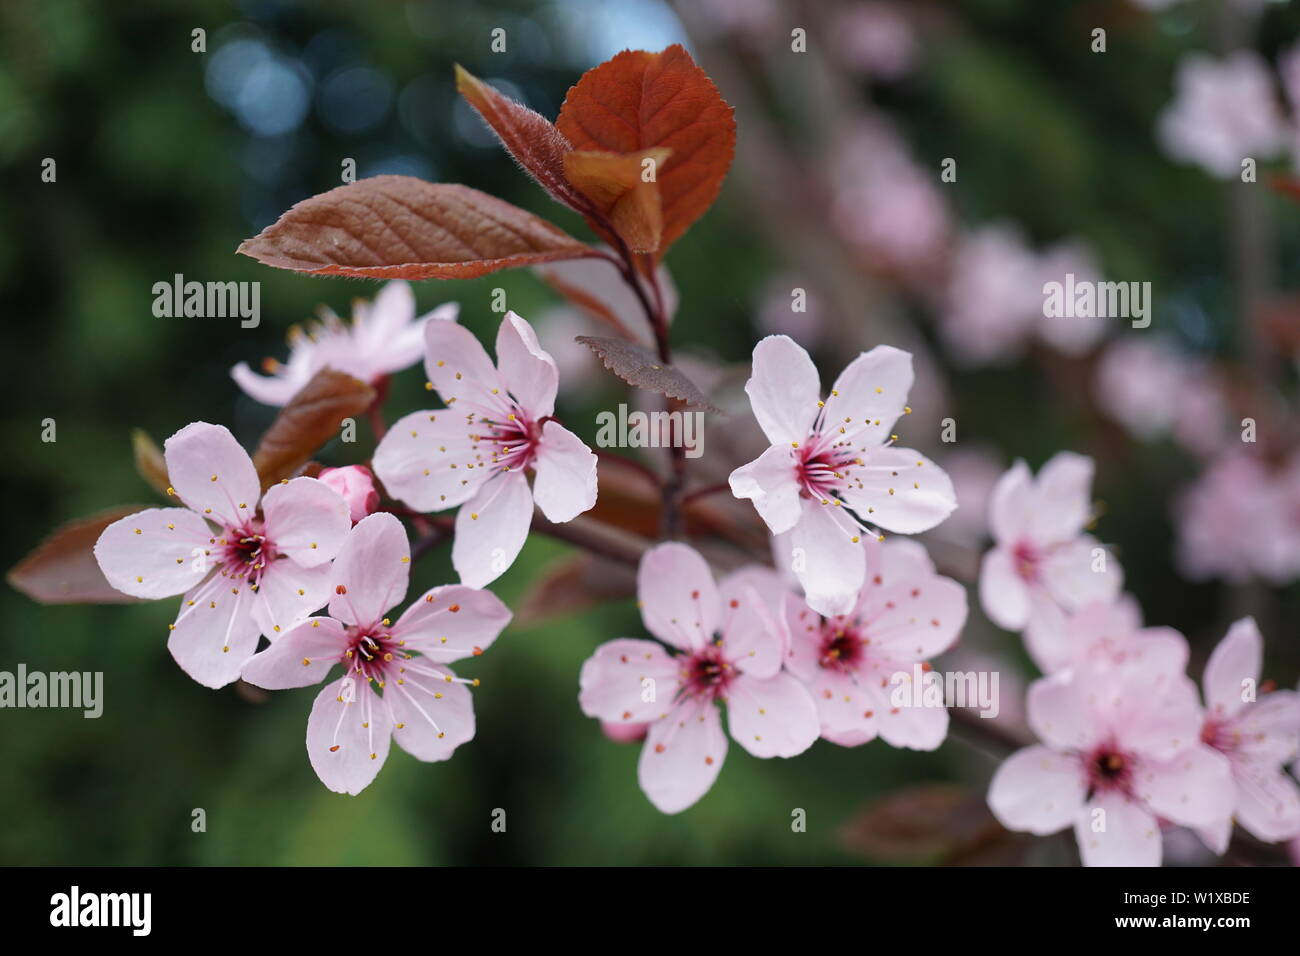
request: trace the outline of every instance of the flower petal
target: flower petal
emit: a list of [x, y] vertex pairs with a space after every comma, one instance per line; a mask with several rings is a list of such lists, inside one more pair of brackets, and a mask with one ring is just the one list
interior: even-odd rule
[[1155, 867], [1161, 865], [1162, 843], [1159, 825], [1154, 816], [1139, 805], [1114, 792], [1106, 792], [1094, 798], [1080, 810], [1075, 820], [1076, 839], [1084, 866], [1117, 867]]
[[239, 526], [253, 515], [260, 497], [260, 483], [251, 459], [226, 428], [196, 421], [169, 437], [164, 446], [164, 457], [170, 482], [177, 495], [191, 510], [229, 525]]
[[462, 325], [452, 322], [427, 322], [424, 327], [426, 352], [425, 367], [429, 379], [445, 404], [463, 412], [471, 411], [493, 413], [508, 409], [507, 389], [486, 351], [473, 333]]
[[319, 778], [330, 791], [355, 795], [371, 783], [386, 760], [390, 746], [393, 723], [389, 708], [371, 688], [369, 682], [346, 675], [323, 688], [314, 700], [307, 727], [306, 744], [310, 761]]
[[710, 568], [698, 552], [686, 545], [670, 542], [653, 547], [642, 557], [637, 574], [638, 597], [645, 628], [662, 641], [683, 649], [699, 648], [712, 641], [721, 624], [721, 601]]
[[352, 526], [349, 505], [340, 495], [323, 482], [311, 477], [299, 477], [269, 488], [262, 503], [265, 520], [265, 532], [277, 551], [303, 567], [310, 568], [329, 562], [337, 555]]
[[302, 379], [284, 374], [265, 376], [255, 373], [246, 362], [240, 362], [231, 369], [231, 376], [236, 383], [245, 393], [256, 401], [270, 406], [281, 407], [287, 404], [306, 382]]
[[454, 408], [414, 412], [398, 420], [387, 432], [376, 449], [372, 463], [374, 471], [390, 495], [418, 511], [438, 511], [458, 505], [472, 497], [493, 472], [481, 464], [478, 443], [471, 435], [464, 413]]
[[724, 761], [728, 747], [717, 708], [710, 702], [691, 699], [676, 706], [667, 717], [651, 724], [638, 763], [638, 780], [643, 791], [654, 806], [665, 814], [677, 813], [695, 804], [713, 785]]
[[1016, 573], [1012, 551], [1007, 547], [996, 546], [984, 555], [981, 565], [979, 584], [981, 604], [988, 617], [1001, 628], [1011, 631], [1021, 631], [1028, 622], [1030, 611], [1030, 596], [1028, 587], [1022, 578]]
[[947, 474], [927, 458], [912, 450], [890, 446], [873, 448], [863, 452], [863, 463], [847, 473], [850, 480], [842, 492], [845, 502], [862, 519], [890, 531], [908, 534], [929, 530], [943, 521], [956, 507], [955, 491]]
[[908, 352], [886, 345], [879, 345], [861, 354], [844, 368], [826, 399], [823, 420], [829, 423], [844, 423], [846, 438], [851, 438], [869, 425], [880, 429], [882, 434], [888, 434], [894, 423], [904, 412], [908, 395], [913, 382], [912, 356]]
[[998, 767], [989, 788], [988, 804], [995, 817], [1008, 829], [1044, 836], [1063, 830], [1075, 820], [1087, 794], [1086, 778], [1077, 758], [1037, 745], [1017, 750]]
[[820, 380], [815, 366], [805, 350], [786, 335], [772, 335], [761, 340], [754, 348], [752, 374], [745, 387], [754, 415], [771, 444], [788, 447], [792, 442], [806, 440], [819, 412]]
[[446, 585], [430, 589], [413, 602], [389, 630], [394, 638], [404, 641], [406, 647], [443, 664], [478, 655], [492, 644], [513, 618], [505, 604], [491, 592], [458, 585]]
[[408, 663], [401, 678], [387, 680], [384, 690], [384, 700], [391, 710], [394, 722], [392, 737], [400, 747], [420, 760], [433, 762], [448, 759], [456, 748], [474, 738], [476, 725], [471, 692], [467, 686], [454, 680], [455, 674], [446, 668], [431, 663], [426, 667], [418, 657], [414, 663]]
[[463, 585], [480, 588], [492, 582], [511, 566], [525, 543], [534, 513], [532, 493], [523, 472], [505, 472], [484, 485], [475, 496], [463, 505], [457, 513], [452, 553], [452, 562]]
[[807, 604], [819, 613], [829, 616], [847, 613], [855, 604], [862, 585], [865, 571], [865, 557], [860, 537], [863, 533], [838, 507], [805, 500], [801, 519], [790, 533], [789, 542], [795, 559], [793, 565], [797, 577], [805, 592]]
[[1255, 837], [1266, 842], [1278, 842], [1300, 836], [1300, 792], [1295, 781], [1278, 768], [1256, 761], [1247, 761], [1234, 766], [1238, 794], [1236, 813], [1238, 822]]
[[965, 623], [967, 615], [967, 598], [965, 588], [950, 579], [936, 575], [930, 575], [875, 590], [873, 605], [860, 619], [866, 624], [874, 648], [895, 661], [925, 661], [949, 649], [956, 641]]
[[1032, 516], [1028, 530], [1034, 541], [1043, 544], [1064, 542], [1076, 537], [1088, 521], [1091, 513], [1091, 488], [1094, 472], [1093, 459], [1070, 452], [1059, 452], [1042, 467], [1037, 476], [1033, 501]]
[[536, 461], [533, 491], [534, 500], [548, 520], [557, 523], [564, 523], [591, 509], [597, 501], [597, 456], [576, 435], [552, 419], [544, 424]]
[[786, 653], [785, 631], [758, 592], [746, 584], [729, 595], [721, 610], [722, 620], [720, 627], [723, 651], [739, 671], [753, 678], [770, 678], [779, 671]]
[[1076, 680], [1070, 671], [1035, 680], [1028, 688], [1026, 706], [1028, 723], [1038, 737], [1052, 749], [1060, 751], [1077, 751], [1089, 749], [1102, 731], [1096, 727], [1090, 701], [1090, 687], [1083, 679]]
[[198, 584], [212, 568], [206, 558], [213, 534], [207, 523], [191, 510], [181, 508], [147, 510], [118, 520], [104, 529], [94, 547], [95, 558], [106, 579], [115, 589], [139, 598], [157, 599], [182, 593]]
[[1215, 717], [1233, 716], [1247, 704], [1246, 692], [1251, 691], [1251, 698], [1261, 675], [1263, 650], [1263, 641], [1254, 619], [1248, 616], [1235, 622], [1213, 651], [1205, 667], [1203, 680], [1206, 704]]
[[1118, 560], [1093, 537], [1082, 535], [1068, 543], [1052, 548], [1043, 560], [1040, 573], [1045, 587], [1057, 604], [1066, 610], [1074, 610], [1094, 602], [1110, 603], [1116, 599], [1123, 587], [1123, 572]]
[[387, 611], [404, 600], [408, 585], [410, 552], [407, 535], [400, 521], [390, 513], [380, 512], [364, 518], [352, 528], [332, 566], [329, 606], [330, 616], [350, 625], [370, 626], [380, 621]]
[[1232, 814], [1236, 795], [1230, 764], [1224, 755], [1202, 744], [1195, 744], [1170, 760], [1142, 762], [1136, 775], [1135, 788], [1140, 798], [1159, 816], [1185, 826], [1207, 826]]
[[734, 470], [729, 477], [730, 488], [735, 498], [752, 500], [755, 508], [773, 534], [781, 534], [793, 528], [801, 514], [800, 499], [793, 452], [789, 445], [771, 445], [759, 458]]
[[332, 589], [332, 570], [327, 564], [309, 568], [303, 568], [286, 559], [274, 561], [265, 569], [259, 583], [252, 609], [254, 619], [263, 635], [274, 641], [301, 621], [327, 603]]
[[795, 756], [808, 749], [820, 734], [820, 723], [816, 707], [806, 687], [791, 675], [780, 673], [762, 680], [743, 673], [729, 685], [727, 703], [728, 725], [733, 738], [752, 755], [762, 758]]
[[584, 714], [612, 724], [644, 724], [666, 717], [680, 685], [679, 667], [660, 645], [652, 641], [623, 638], [603, 643], [581, 668], [579, 703]]
[[244, 581], [234, 584], [218, 572], [188, 593], [179, 614], [173, 623], [167, 647], [183, 670], [199, 683], [212, 688], [222, 687], [237, 679], [245, 662], [256, 650], [260, 630], [251, 613], [255, 594]]
[[269, 690], [291, 689], [319, 683], [339, 660], [348, 645], [344, 625], [330, 617], [317, 617], [300, 623], [281, 636], [269, 646], [247, 660], [243, 666], [241, 676], [247, 682]]
[[1024, 460], [1018, 460], [998, 480], [990, 496], [989, 511], [990, 528], [996, 543], [1011, 547], [1024, 535], [1031, 522], [1033, 499], [1033, 478]]
[[558, 372], [554, 358], [542, 348], [532, 326], [511, 310], [505, 316], [498, 329], [496, 349], [500, 377], [523, 409], [532, 420], [540, 420], [553, 414], [558, 385]]

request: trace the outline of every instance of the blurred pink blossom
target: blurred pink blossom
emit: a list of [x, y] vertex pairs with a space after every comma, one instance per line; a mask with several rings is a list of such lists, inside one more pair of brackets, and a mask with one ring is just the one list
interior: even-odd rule
[[833, 34], [838, 53], [845, 64], [861, 73], [886, 81], [895, 80], [910, 72], [915, 65], [919, 53], [915, 33], [910, 22], [898, 5], [872, 0], [864, 0], [842, 6], [833, 20]]
[[1175, 98], [1157, 118], [1157, 139], [1170, 157], [1198, 165], [1215, 178], [1230, 179], [1240, 176], [1242, 159], [1266, 160], [1277, 155], [1283, 147], [1287, 131], [1268, 64], [1254, 51], [1238, 50], [1220, 61], [1199, 52], [1189, 53], [1180, 61], [1175, 79]]
[[1263, 662], [1263, 640], [1253, 618], [1248, 617], [1235, 622], [1209, 658], [1203, 677], [1206, 711], [1201, 738], [1228, 758], [1237, 792], [1233, 811], [1200, 831], [1208, 846], [1220, 855], [1227, 848], [1234, 816], [1243, 828], [1264, 842], [1278, 842], [1300, 836], [1300, 788], [1286, 773], [1283, 765], [1294, 757], [1300, 744], [1300, 695], [1293, 691], [1262, 692], [1259, 688]]
[[960, 241], [954, 258], [941, 319], [941, 331], [956, 359], [970, 365], [1003, 364], [1019, 358], [1030, 340], [1036, 337], [1055, 350], [1075, 355], [1088, 349], [1105, 334], [1110, 319], [1098, 316], [1047, 316], [1045, 285], [1049, 283], [1098, 283], [1102, 274], [1090, 247], [1078, 240], [1062, 240], [1038, 255], [1026, 243], [1019, 229], [1010, 223], [994, 223], [975, 230]]
[[817, 706], [823, 738], [853, 747], [879, 736], [892, 746], [921, 750], [936, 749], [947, 736], [948, 714], [944, 706], [898, 706], [894, 701], [899, 675], [906, 675], [904, 694], [910, 701], [914, 667], [921, 664], [928, 673], [931, 658], [949, 649], [958, 638], [967, 616], [966, 590], [952, 580], [938, 575], [922, 544], [897, 537], [882, 544], [871, 538], [865, 542], [867, 577], [855, 606], [843, 615], [824, 617], [792, 594], [786, 599], [784, 612], [791, 639], [786, 668], [808, 687]]
[[1227, 423], [1227, 406], [1208, 366], [1187, 356], [1163, 338], [1133, 335], [1120, 339], [1108, 347], [1097, 366], [1094, 393], [1100, 407], [1141, 441], [1151, 441], [1170, 434], [1191, 451], [1200, 454], [1209, 453], [1222, 444]]
[[999, 481], [992, 498], [990, 522], [995, 544], [983, 559], [979, 582], [981, 602], [990, 619], [1005, 630], [1033, 632], [1025, 636], [1032, 649], [1041, 629], [1049, 635], [1062, 627], [1061, 616], [1094, 602], [1114, 601], [1122, 585], [1122, 572], [1117, 561], [1084, 529], [1092, 520], [1091, 484], [1095, 467], [1091, 458], [1062, 451], [1045, 464], [1035, 479], [1024, 462], [1019, 460]]
[[[1177, 560], [1184, 574], [1195, 581], [1217, 577], [1236, 584], [1260, 577], [1279, 584], [1290, 580], [1300, 571], [1300, 526], [1300, 484], [1279, 478], [1260, 458], [1241, 450], [1229, 449], [1214, 459], [1196, 482], [1177, 497], [1174, 508], [1178, 531]], [[1294, 499], [1287, 492], [1295, 488]]]
[[1085, 866], [1159, 866], [1162, 858], [1161, 819], [1192, 827], [1208, 826], [1231, 812], [1235, 793], [1228, 759], [1199, 740], [1202, 715], [1193, 683], [1156, 654], [1119, 662], [1100, 661], [1042, 678], [1031, 685], [1028, 697], [1029, 722], [1042, 743], [1016, 751], [997, 769], [987, 799], [996, 818], [1007, 828], [1045, 836], [1073, 826]]

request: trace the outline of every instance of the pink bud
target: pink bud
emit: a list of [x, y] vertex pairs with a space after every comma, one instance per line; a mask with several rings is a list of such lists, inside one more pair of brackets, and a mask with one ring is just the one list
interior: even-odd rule
[[601, 721], [601, 728], [606, 737], [615, 742], [622, 743], [632, 743], [637, 742], [645, 738], [649, 723], [630, 723]]
[[379, 505], [379, 495], [374, 487], [372, 473], [363, 466], [356, 465], [337, 468], [326, 468], [319, 473], [318, 478], [343, 498], [349, 506], [351, 519], [354, 524], [373, 512]]

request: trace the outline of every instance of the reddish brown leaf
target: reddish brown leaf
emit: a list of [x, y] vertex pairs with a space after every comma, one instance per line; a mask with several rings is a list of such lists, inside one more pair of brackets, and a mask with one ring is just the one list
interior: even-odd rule
[[153, 488], [161, 494], [167, 495], [170, 484], [162, 451], [145, 431], [137, 428], [132, 431], [132, 442], [135, 465], [141, 477]]
[[735, 146], [735, 123], [731, 109], [707, 75], [696, 65], [682, 45], [674, 45], [659, 53], [627, 50], [586, 73], [568, 93], [555, 125], [577, 150], [595, 150], [626, 154], [656, 147], [669, 147], [674, 153], [657, 172], [663, 219], [662, 254], [713, 204], [733, 158]]
[[671, 149], [655, 148], [634, 153], [622, 154], [599, 151], [575, 150], [564, 156], [564, 170], [571, 183], [585, 194], [607, 218], [632, 251], [641, 253], [656, 252], [661, 242], [663, 224], [661, 202], [657, 179], [645, 180], [645, 164], [648, 159], [657, 171], [671, 154]]
[[326, 367], [318, 372], [284, 407], [262, 437], [253, 459], [264, 488], [282, 479], [294, 476], [320, 447], [337, 435], [343, 419], [363, 414], [377, 396], [372, 387], [344, 373]]
[[578, 336], [576, 340], [592, 349], [601, 359], [606, 368], [629, 384], [682, 401], [688, 405], [720, 413], [720, 409], [710, 401], [703, 391], [675, 367], [663, 363], [649, 349], [625, 340], [604, 337]]
[[237, 251], [273, 267], [317, 274], [392, 279], [471, 278], [502, 269], [593, 255], [593, 250], [546, 221], [507, 202], [462, 185], [429, 183], [412, 177], [384, 175], [341, 186], [298, 203], [257, 236], [242, 243]]
[[573, 147], [551, 122], [536, 112], [505, 96], [465, 70], [458, 63], [455, 68], [457, 90], [493, 130], [504, 147], [526, 172], [556, 200], [585, 215], [590, 215], [593, 210], [591, 202], [566, 180], [563, 158]]
[[41, 604], [132, 603], [137, 600], [113, 588], [104, 577], [93, 555], [93, 547], [104, 529], [117, 520], [147, 509], [149, 505], [124, 505], [81, 519], [70, 522], [57, 529], [8, 573], [7, 578], [11, 586]]

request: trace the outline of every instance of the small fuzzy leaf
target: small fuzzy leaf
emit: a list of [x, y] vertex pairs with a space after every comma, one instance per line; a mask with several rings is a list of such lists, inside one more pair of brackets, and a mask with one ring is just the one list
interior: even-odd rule
[[337, 435], [344, 419], [362, 414], [369, 408], [377, 395], [372, 387], [348, 375], [326, 367], [318, 372], [282, 409], [262, 438], [254, 455], [253, 460], [264, 488], [278, 481], [296, 475], [318, 449]]
[[625, 340], [605, 337], [579, 336], [575, 340], [587, 346], [600, 357], [605, 367], [629, 384], [679, 400], [691, 406], [720, 413], [720, 409], [710, 401], [703, 391], [674, 366], [662, 363], [649, 349]]

